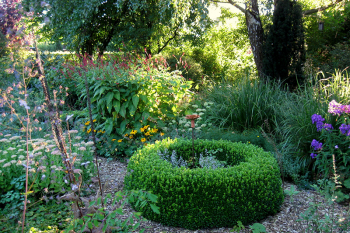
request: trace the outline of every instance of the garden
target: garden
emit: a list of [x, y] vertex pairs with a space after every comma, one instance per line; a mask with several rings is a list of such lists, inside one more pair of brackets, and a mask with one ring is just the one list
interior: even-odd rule
[[[244, 15], [222, 8], [217, 20], [208, 18], [208, 5], [197, 1], [181, 7], [170, 2], [172, 11], [166, 11], [162, 3], [142, 4], [127, 3], [131, 13], [125, 14], [127, 7], [120, 3], [88, 1], [90, 5], [84, 6], [75, 1], [58, 9], [57, 1], [7, 0], [0, 6], [1, 29], [0, 40], [0, 232], [273, 232], [350, 232], [350, 122], [350, 85], [347, 70], [349, 50], [347, 35], [349, 3], [318, 6], [318, 2], [279, 0], [277, 5], [262, 1], [267, 11], [260, 17], [264, 27], [262, 48], [254, 47], [249, 24]], [[322, 28], [315, 17], [305, 18], [313, 9], [317, 9], [318, 17], [335, 27]], [[105, 25], [99, 33], [89, 29], [97, 25]], [[231, 19], [235, 20], [235, 26], [229, 26], [226, 22]], [[109, 22], [117, 25], [111, 32]], [[151, 19], [145, 26], [139, 22]], [[143, 32], [144, 37], [137, 34], [136, 29]]]

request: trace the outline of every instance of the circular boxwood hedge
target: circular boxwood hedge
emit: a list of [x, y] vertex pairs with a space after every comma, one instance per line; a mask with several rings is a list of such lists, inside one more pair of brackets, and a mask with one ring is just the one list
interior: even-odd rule
[[279, 169], [276, 161], [272, 154], [254, 145], [224, 141], [195, 140], [194, 149], [197, 157], [205, 151], [215, 151], [216, 160], [226, 161], [227, 165], [216, 169], [206, 168], [195, 168], [191, 169], [183, 166], [179, 167], [175, 166], [166, 160], [162, 159], [160, 154], [167, 150], [171, 153], [176, 150], [177, 157], [182, 156], [183, 160], [192, 161], [192, 141], [181, 139], [171, 140], [167, 139], [139, 150], [131, 158], [128, 165], [128, 172], [125, 178], [125, 189], [130, 190], [147, 190], [158, 196], [157, 206], [160, 207], [160, 214], [156, 214], [149, 206], [136, 209], [142, 211], [145, 218], [162, 223], [166, 225], [194, 229], [222, 227], [234, 227], [239, 220], [245, 225], [262, 219], [277, 212], [284, 200]]

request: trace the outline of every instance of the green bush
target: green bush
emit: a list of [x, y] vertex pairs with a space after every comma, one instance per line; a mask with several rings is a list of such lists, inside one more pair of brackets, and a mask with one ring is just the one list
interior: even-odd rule
[[[88, 81], [92, 107], [92, 113], [97, 125], [96, 130], [106, 133], [102, 135], [109, 143], [113, 142], [110, 150], [114, 152], [122, 139], [132, 139], [129, 135], [144, 132], [140, 129], [148, 125], [151, 128], [157, 128], [162, 126], [162, 121], [173, 117], [178, 114], [178, 104], [186, 98], [189, 98], [191, 94], [188, 89], [191, 87], [191, 82], [186, 81], [175, 72], [170, 72], [162, 66], [158, 66], [150, 60], [127, 56], [120, 60], [102, 61], [83, 60], [82, 70], [75, 71], [76, 77], [79, 82], [78, 88], [82, 98], [86, 99], [85, 81], [83, 76], [86, 75]], [[87, 128], [88, 133], [92, 128]]]
[[[192, 141], [178, 139], [172, 140], [168, 139], [148, 146], [138, 151], [132, 156], [128, 165], [128, 172], [125, 178], [125, 186], [126, 190], [139, 189], [149, 190], [158, 197], [157, 205], [160, 209], [160, 214], [154, 214], [150, 208], [136, 209], [143, 212], [146, 218], [163, 223], [167, 225], [192, 229], [222, 227], [234, 227], [239, 220], [245, 225], [264, 218], [269, 215], [274, 214], [278, 211], [283, 201], [283, 194], [279, 169], [276, 161], [271, 154], [256, 146], [240, 143], [234, 143], [222, 140], [217, 141], [195, 140], [194, 146], [195, 158], [192, 153]], [[185, 167], [175, 167], [159, 155], [166, 151], [174, 151], [186, 161], [191, 162], [199, 160], [199, 154], [204, 154], [205, 150], [216, 151], [215, 155], [218, 161], [226, 162], [227, 166], [215, 169], [203, 168], [190, 169]]]

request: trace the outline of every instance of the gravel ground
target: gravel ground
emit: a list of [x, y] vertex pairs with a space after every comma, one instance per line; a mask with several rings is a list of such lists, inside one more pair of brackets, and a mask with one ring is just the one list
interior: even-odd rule
[[[294, 195], [292, 200], [289, 196], [286, 197], [281, 209], [276, 215], [268, 217], [260, 222], [262, 224], [266, 227], [266, 232], [277, 233], [287, 232], [290, 233], [297, 233], [306, 232], [307, 224], [304, 220], [303, 222], [297, 221], [300, 217], [300, 214], [306, 211], [309, 206], [309, 202], [314, 200], [314, 197], [320, 203], [325, 203], [325, 199], [313, 191], [307, 190], [300, 190], [298, 194]], [[101, 179], [105, 192], [113, 194], [118, 191], [123, 189], [124, 176], [125, 176], [127, 169], [127, 164], [117, 161], [109, 161], [105, 158], [101, 157], [99, 160], [100, 173]], [[165, 226], [159, 223], [151, 221], [145, 221], [141, 223], [140, 229], [145, 228], [145, 232], [153, 233], [155, 232], [164, 233], [168, 232], [175, 233], [195, 233], [218, 232], [230, 232], [232, 228], [203, 229], [194, 231], [181, 228]], [[348, 213], [349, 209], [349, 205], [342, 205], [335, 203], [334, 206], [334, 212], [335, 220], [344, 219], [347, 219], [343, 221], [349, 221]], [[322, 217], [326, 214], [331, 215], [333, 207], [329, 206], [327, 207], [321, 207], [317, 210]], [[134, 211], [128, 204], [124, 208], [124, 214], [121, 218], [125, 219]], [[284, 183], [284, 189], [288, 191], [293, 184], [289, 183]], [[251, 232], [249, 226], [245, 226], [245, 228], [239, 232]], [[332, 232], [350, 232], [350, 230], [344, 231], [337, 229]], [[111, 209], [110, 202], [106, 208]], [[96, 190], [98, 190], [97, 185], [95, 186]]]

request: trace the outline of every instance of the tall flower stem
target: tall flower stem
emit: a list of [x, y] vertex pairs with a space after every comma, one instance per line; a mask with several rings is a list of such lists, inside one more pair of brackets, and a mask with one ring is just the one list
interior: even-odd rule
[[194, 132], [195, 124], [195, 120], [201, 116], [197, 115], [186, 115], [186, 119], [191, 120], [192, 136], [192, 149], [193, 159], [195, 155], [194, 152]]

